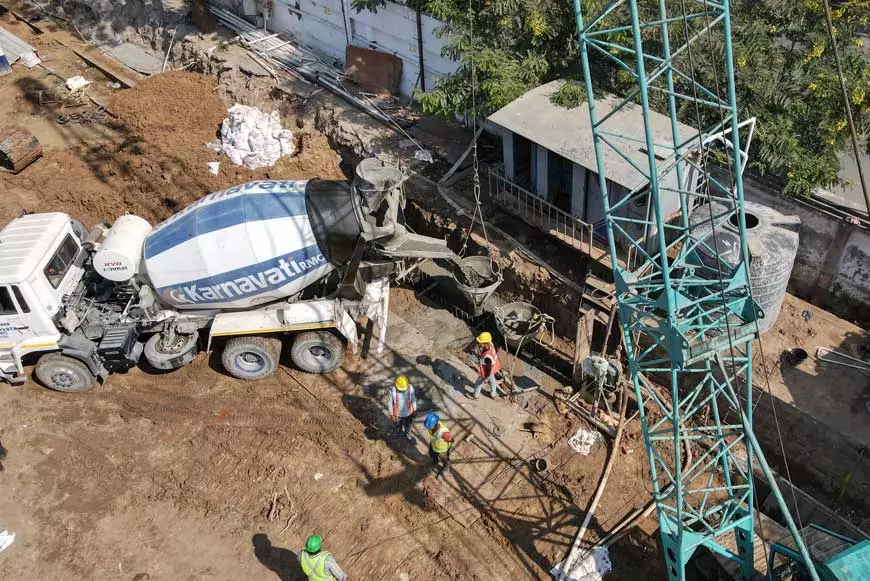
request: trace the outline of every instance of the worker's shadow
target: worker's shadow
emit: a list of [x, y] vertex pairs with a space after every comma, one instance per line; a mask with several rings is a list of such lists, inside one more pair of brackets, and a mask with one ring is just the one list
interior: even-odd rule
[[[401, 470], [384, 476], [377, 475], [361, 461], [354, 459], [366, 480], [362, 487], [368, 496], [387, 496], [401, 493], [407, 501], [427, 510], [431, 507], [417, 484], [432, 473], [430, 459], [417, 448], [426, 442], [419, 441], [419, 429], [413, 443], [402, 436], [390, 437], [390, 431], [395, 425], [384, 412], [382, 404], [365, 397], [344, 395], [341, 402], [364, 427], [364, 436], [370, 440], [383, 440], [400, 461], [402, 465]], [[418, 413], [415, 423], [419, 424], [422, 419]]]
[[260, 562], [267, 568], [276, 574], [281, 581], [306, 581], [306, 577], [301, 570], [296, 553], [286, 549], [273, 546], [267, 535], [259, 532], [252, 537], [252, 543], [255, 555]]

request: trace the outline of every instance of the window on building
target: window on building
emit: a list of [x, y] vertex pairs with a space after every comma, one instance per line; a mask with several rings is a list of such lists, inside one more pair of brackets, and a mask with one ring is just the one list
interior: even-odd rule
[[72, 235], [67, 235], [63, 242], [45, 268], [44, 273], [51, 285], [55, 288], [57, 288], [77, 256], [79, 248]]

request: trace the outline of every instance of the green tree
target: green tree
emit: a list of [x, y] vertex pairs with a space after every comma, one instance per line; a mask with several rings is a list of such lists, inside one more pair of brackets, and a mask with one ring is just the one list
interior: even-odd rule
[[[807, 195], [815, 188], [836, 182], [839, 169], [838, 155], [850, 146], [844, 108], [826, 29], [822, 0], [732, 0], [732, 26], [737, 95], [741, 118], [755, 116], [758, 120], [750, 160], [752, 171], [781, 179], [788, 194]], [[488, 115], [540, 84], [560, 77], [582, 81], [572, 1], [565, 0], [409, 0], [446, 24], [438, 33], [448, 40], [444, 55], [462, 61], [458, 71], [441, 79], [433, 90], [419, 95], [424, 111], [451, 117], [457, 115]], [[870, 122], [870, 54], [862, 39], [870, 21], [869, 0], [833, 0], [833, 19], [855, 119], [866, 148]], [[713, 37], [694, 44], [693, 68], [704, 85], [714, 87], [724, 71], [721, 61], [722, 39]], [[625, 95], [632, 80], [603, 55], [592, 53], [593, 85], [600, 90]], [[568, 83], [556, 100], [565, 107], [585, 103], [585, 91], [576, 83]], [[644, 42], [651, 52], [662, 42], [656, 28], [644, 30]], [[597, 14], [607, 0], [584, 0], [584, 14]], [[693, 127], [699, 123], [694, 108], [683, 108], [680, 119]], [[353, 0], [356, 9], [377, 9], [384, 0]], [[666, 0], [676, 15], [686, 0]], [[476, 76], [476, 112], [472, 103], [472, 70]], [[684, 33], [679, 23], [672, 25], [672, 41]], [[629, 44], [627, 30], [609, 39]], [[680, 63], [684, 71], [690, 68], [685, 52]], [[699, 121], [705, 125], [713, 120], [708, 114]], [[657, 2], [649, 1], [649, 9], [657, 8]], [[661, 100], [652, 105], [661, 108]]]

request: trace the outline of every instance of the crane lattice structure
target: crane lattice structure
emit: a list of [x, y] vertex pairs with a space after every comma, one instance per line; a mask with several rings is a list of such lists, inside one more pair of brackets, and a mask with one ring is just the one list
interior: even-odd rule
[[[574, 0], [587, 99], [619, 310], [633, 384], [640, 408], [669, 580], [685, 580], [685, 565], [700, 545], [739, 562], [744, 578], [753, 579], [754, 500], [752, 466], [758, 465], [773, 479], [752, 431], [752, 345], [762, 313], [751, 294], [742, 183], [753, 122], [739, 123], [736, 108], [729, 0], [645, 0], [612, 0], [589, 19], [583, 11], [583, 0]], [[612, 64], [634, 85], [625, 97], [609, 100], [599, 113], [593, 91], [591, 59]], [[618, 156], [644, 177], [644, 184], [629, 192], [608, 189], [608, 161]], [[739, 256], [726, 262], [719, 256], [716, 232], [730, 223], [743, 243]], [[641, 136], [621, 131], [612, 123], [618, 111], [640, 106], [644, 120]], [[689, 213], [701, 202], [720, 202], [727, 210], [714, 212], [708, 204], [709, 220], [703, 235], [689, 225]], [[706, 161], [712, 151], [727, 159], [728, 179], [718, 179], [707, 172]], [[704, 58], [718, 74], [713, 87], [703, 85], [695, 66]], [[790, 515], [786, 520], [812, 576], [818, 578]], [[627, 216], [630, 203], [644, 204], [649, 197], [651, 207], [645, 220]], [[662, 196], [677, 194], [680, 206], [675, 215], [664, 215]], [[694, 113], [698, 128], [688, 134], [676, 118], [682, 112]], [[671, 121], [669, 131], [651, 123], [652, 106]], [[635, 266], [619, 261], [629, 251], [637, 257]], [[650, 378], [666, 385], [666, 393], [660, 393]], [[636, 163], [638, 150], [645, 154], [645, 163]], [[782, 511], [789, 513], [776, 489]], [[741, 131], [748, 135], [741, 149]]]

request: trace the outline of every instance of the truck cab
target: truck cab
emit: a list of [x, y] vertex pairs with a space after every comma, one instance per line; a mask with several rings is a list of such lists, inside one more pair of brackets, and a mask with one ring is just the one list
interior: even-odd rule
[[22, 358], [29, 353], [58, 350], [61, 334], [55, 321], [62, 309], [64, 297], [74, 291], [82, 277], [86, 253], [82, 247], [82, 227], [78, 228], [68, 215], [61, 213], [26, 214], [13, 220], [0, 233], [0, 378], [17, 384], [24, 381]]

